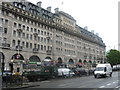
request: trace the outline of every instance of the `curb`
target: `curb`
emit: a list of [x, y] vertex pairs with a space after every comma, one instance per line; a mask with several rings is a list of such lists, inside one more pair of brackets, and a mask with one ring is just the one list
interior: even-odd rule
[[2, 90], [11, 90], [23, 88], [34, 87], [39, 86], [41, 85], [26, 85], [26, 86], [14, 87], [10, 87], [2, 88]]

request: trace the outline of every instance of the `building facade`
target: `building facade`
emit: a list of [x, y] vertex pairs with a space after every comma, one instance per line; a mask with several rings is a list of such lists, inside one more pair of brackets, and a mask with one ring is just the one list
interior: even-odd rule
[[53, 14], [51, 11], [51, 6], [46, 9], [45, 9], [41, 7], [42, 2], [38, 2], [36, 5], [30, 2], [27, 2], [23, 0], [19, 2], [15, 1], [11, 2], [3, 2], [1, 3], [0, 14], [0, 20], [1, 24], [0, 29], [0, 47], [1, 53], [3, 53], [5, 58], [4, 60], [5, 66], [3, 66], [7, 69], [12, 68], [13, 72], [18, 72], [22, 73], [23, 67], [24, 64], [33, 63], [39, 65], [44, 61], [46, 60], [50, 60], [54, 62], [54, 64], [64, 64], [68, 66], [72, 66], [74, 67], [77, 63], [83, 61], [81, 62], [96, 63], [102, 63], [104, 62], [105, 54], [105, 45], [101, 38], [97, 35], [81, 27], [76, 24], [76, 20], [70, 15], [62, 11], [59, 11], [59, 8], [55, 8], [55, 12]]

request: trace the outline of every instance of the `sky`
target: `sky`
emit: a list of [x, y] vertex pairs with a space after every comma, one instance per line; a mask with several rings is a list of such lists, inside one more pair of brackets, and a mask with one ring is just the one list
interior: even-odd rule
[[[46, 8], [50, 6], [52, 7], [52, 11], [53, 13], [55, 8], [59, 8], [59, 11], [63, 11], [69, 14], [76, 20], [76, 24], [83, 28], [87, 26], [88, 27], [88, 31], [90, 31], [94, 30], [95, 35], [97, 32], [102, 39], [106, 46], [106, 51], [110, 50], [111, 49], [117, 49], [118, 51], [118, 3], [120, 0], [40, 0], [42, 3], [42, 8], [46, 9]], [[27, 0], [35, 4], [39, 1], [37, 0]]]

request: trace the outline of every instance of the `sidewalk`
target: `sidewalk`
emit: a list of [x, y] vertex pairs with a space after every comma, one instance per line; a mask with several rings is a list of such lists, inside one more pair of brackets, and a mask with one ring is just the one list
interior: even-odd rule
[[26, 88], [31, 87], [40, 86], [40, 82], [27, 82], [29, 83], [24, 83], [21, 85], [15, 86], [3, 87], [2, 90], [12, 90], [10, 89], [14, 90], [13, 89]]

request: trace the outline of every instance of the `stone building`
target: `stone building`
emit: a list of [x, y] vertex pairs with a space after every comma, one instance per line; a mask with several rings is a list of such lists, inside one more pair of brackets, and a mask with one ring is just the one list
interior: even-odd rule
[[5, 69], [11, 69], [12, 67], [13, 72], [18, 72], [22, 73], [23, 69], [23, 65], [26, 65], [31, 64], [31, 68], [34, 63], [37, 67], [37, 65], [41, 65], [45, 60], [51, 61], [55, 64], [70, 66], [74, 67], [78, 62], [98, 63], [102, 63], [104, 62], [105, 54], [105, 44], [99, 36], [83, 28], [76, 24], [76, 20], [70, 15], [62, 11], [59, 11], [59, 8], [55, 8], [55, 12], [53, 14], [51, 11], [51, 7], [47, 7], [47, 9], [42, 8], [41, 6], [42, 2], [38, 2], [36, 5], [30, 2], [27, 2], [23, 0], [19, 2], [18, 1], [8, 2], [2, 2], [0, 6], [0, 23], [1, 21], [0, 30], [0, 51], [4, 56]]

